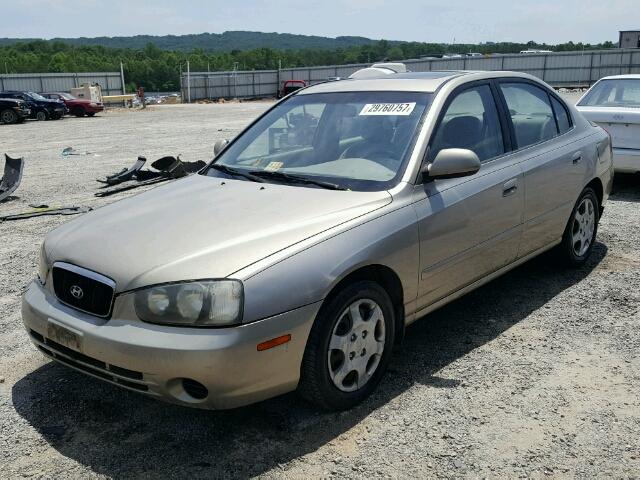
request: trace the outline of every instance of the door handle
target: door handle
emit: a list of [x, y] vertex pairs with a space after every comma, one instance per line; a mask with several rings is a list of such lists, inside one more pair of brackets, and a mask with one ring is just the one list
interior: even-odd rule
[[518, 182], [516, 178], [510, 180], [503, 184], [503, 191], [502, 196], [505, 197], [509, 196], [515, 193], [516, 193], [518, 186]]
[[572, 157], [572, 163], [574, 164], [578, 164], [580, 163], [582, 159], [581, 152], [576, 152]]

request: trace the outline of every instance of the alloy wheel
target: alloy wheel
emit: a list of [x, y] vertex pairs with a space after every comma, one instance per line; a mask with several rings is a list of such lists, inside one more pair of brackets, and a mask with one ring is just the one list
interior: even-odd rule
[[341, 391], [350, 392], [360, 389], [369, 381], [375, 372], [381, 360], [385, 345], [385, 323], [383, 311], [377, 303], [370, 299], [361, 299], [354, 302], [343, 311], [335, 325], [330, 339], [328, 351], [328, 365], [330, 377], [334, 385]]
[[575, 212], [572, 227], [572, 242], [573, 250], [576, 256], [581, 257], [587, 252], [593, 241], [595, 226], [595, 209], [591, 198], [585, 197], [581, 202]]
[[16, 117], [15, 115], [12, 111], [6, 110], [4, 111], [3, 111], [0, 119], [3, 123], [10, 124], [16, 122]]

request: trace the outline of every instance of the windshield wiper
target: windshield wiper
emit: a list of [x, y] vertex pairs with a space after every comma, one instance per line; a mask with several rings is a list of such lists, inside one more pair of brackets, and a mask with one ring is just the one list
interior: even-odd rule
[[306, 177], [299, 176], [277, 171], [261, 170], [254, 171], [249, 171], [252, 175], [271, 179], [280, 180], [287, 182], [309, 184], [318, 186], [322, 188], [333, 190], [346, 190], [346, 189], [334, 183], [310, 179]]
[[264, 183], [265, 181], [261, 178], [255, 175], [250, 172], [246, 172], [240, 169], [233, 168], [226, 165], [214, 163], [209, 166], [210, 167], [227, 174], [233, 176], [238, 176], [243, 177], [249, 180], [256, 182]]

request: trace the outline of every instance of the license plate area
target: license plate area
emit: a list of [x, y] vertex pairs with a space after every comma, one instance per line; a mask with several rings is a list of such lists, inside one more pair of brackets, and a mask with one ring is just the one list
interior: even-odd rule
[[61, 345], [81, 353], [82, 351], [83, 336], [81, 332], [62, 325], [50, 319], [49, 320], [47, 326], [47, 338]]

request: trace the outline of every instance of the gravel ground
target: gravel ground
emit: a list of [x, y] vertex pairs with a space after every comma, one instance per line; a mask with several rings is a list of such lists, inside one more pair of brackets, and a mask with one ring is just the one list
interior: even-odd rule
[[[543, 255], [409, 327], [404, 347], [396, 353], [387, 376], [373, 397], [352, 411], [337, 414], [318, 412], [292, 394], [233, 411], [199, 411], [160, 403], [87, 377], [46, 360], [30, 343], [20, 321], [20, 292], [35, 275], [38, 244], [48, 231], [67, 220], [64, 216], [0, 223], [0, 478], [44, 478], [237, 477], [546, 477], [637, 477], [640, 470], [640, 333], [638, 328], [640, 297], [640, 182], [637, 177], [617, 177], [614, 195], [607, 205], [591, 261], [580, 270], [567, 271], [553, 265], [553, 256]], [[130, 165], [141, 152], [151, 159], [180, 152], [187, 161], [209, 158], [215, 140], [231, 136], [268, 106], [267, 102], [237, 104], [152, 107], [145, 111], [111, 111], [99, 117], [0, 127], [0, 146], [10, 154], [27, 157], [27, 169], [16, 199], [0, 205], [0, 215], [26, 210], [29, 203], [100, 206], [135, 192], [104, 199], [94, 198], [95, 179]], [[64, 158], [59, 153], [67, 146], [97, 154]]]

